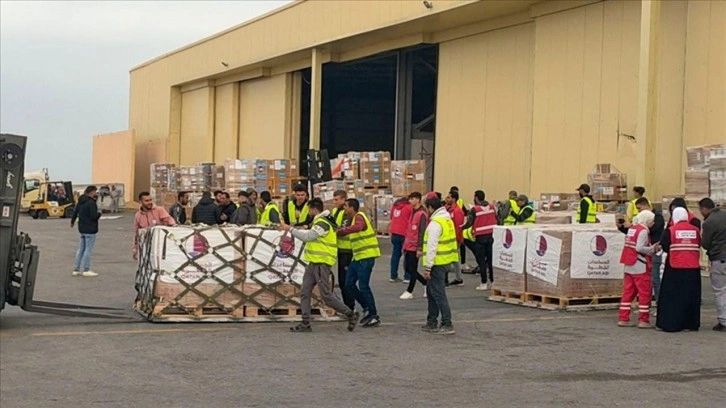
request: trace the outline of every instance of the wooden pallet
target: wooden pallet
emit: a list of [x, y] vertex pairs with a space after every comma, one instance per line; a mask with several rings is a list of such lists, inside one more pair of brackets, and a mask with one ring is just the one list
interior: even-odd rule
[[585, 297], [568, 297], [543, 295], [526, 292], [511, 292], [492, 290], [492, 295], [488, 296], [488, 300], [497, 302], [555, 311], [576, 311], [599, 310], [611, 310], [619, 308], [620, 300], [620, 295], [612, 295]]
[[[296, 307], [285, 307], [268, 309], [250, 306], [245, 306], [234, 309], [221, 309], [217, 307], [206, 307], [194, 309], [191, 313], [179, 307], [168, 307], [164, 305], [156, 305], [149, 319], [153, 322], [260, 322], [287, 321], [301, 321], [302, 310]], [[311, 308], [311, 318], [316, 321], [339, 321], [344, 319], [336, 314], [335, 310], [331, 308]], [[147, 318], [149, 312], [143, 309], [137, 303], [135, 310]]]

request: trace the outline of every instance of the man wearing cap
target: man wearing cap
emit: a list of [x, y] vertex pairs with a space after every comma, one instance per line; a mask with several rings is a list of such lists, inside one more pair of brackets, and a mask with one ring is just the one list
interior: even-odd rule
[[511, 215], [512, 213], [517, 214], [520, 212], [520, 208], [518, 206], [516, 200], [519, 194], [513, 190], [508, 193], [508, 199], [504, 202], [499, 214], [499, 220], [502, 225], [515, 225], [516, 219]]
[[596, 210], [595, 201], [590, 194], [591, 190], [589, 184], [581, 184], [577, 190], [581, 199], [580, 203], [577, 210], [577, 223], [583, 224], [588, 223], [597, 223]]

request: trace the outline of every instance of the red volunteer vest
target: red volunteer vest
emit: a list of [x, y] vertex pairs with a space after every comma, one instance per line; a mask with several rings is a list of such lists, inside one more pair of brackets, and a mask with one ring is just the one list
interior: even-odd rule
[[648, 234], [647, 229], [641, 225], [633, 225], [628, 231], [625, 240], [623, 251], [621, 255], [620, 262], [625, 265], [632, 266], [639, 262], [647, 263], [647, 259], [644, 255], [637, 253], [636, 246], [639, 235], [642, 233]]
[[[697, 218], [689, 211], [687, 212], [688, 216], [688, 223], [692, 223], [690, 222], [695, 218]], [[674, 219], [670, 218], [667, 225], [669, 227], [673, 226], [673, 220]]]
[[487, 207], [476, 205], [472, 208], [475, 213], [475, 217], [472, 229], [473, 234], [477, 237], [479, 236], [492, 235], [494, 226], [498, 225], [497, 224], [496, 211], [493, 205], [489, 204]]
[[700, 268], [700, 246], [701, 242], [699, 229], [688, 222], [680, 222], [670, 228], [670, 234], [671, 244], [668, 256], [670, 263], [673, 268], [678, 268], [689, 269]]
[[427, 219], [426, 211], [422, 208], [413, 211], [406, 233], [403, 248], [404, 251], [417, 251], [419, 242], [419, 236], [420, 234], [419, 225], [422, 218]]

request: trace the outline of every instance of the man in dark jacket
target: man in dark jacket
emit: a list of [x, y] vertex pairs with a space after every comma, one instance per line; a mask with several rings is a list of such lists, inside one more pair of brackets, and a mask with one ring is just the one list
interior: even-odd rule
[[706, 250], [709, 258], [711, 270], [710, 274], [711, 282], [715, 297], [717, 317], [718, 323], [713, 327], [713, 331], [726, 332], [726, 213], [723, 208], [716, 208], [715, 204], [711, 198], [705, 198], [699, 201], [700, 212], [704, 217], [701, 246]]
[[216, 220], [217, 224], [223, 224], [231, 222], [232, 217], [237, 209], [237, 207], [231, 200], [230, 196], [228, 192], [221, 192], [217, 197]]
[[197, 224], [201, 223], [209, 225], [213, 225], [217, 224], [217, 218], [216, 214], [217, 210], [217, 206], [213, 200], [210, 192], [204, 192], [198, 204], [193, 208], [192, 215], [192, 223]]
[[[649, 230], [649, 236], [651, 244], [654, 245], [660, 241], [665, 228], [665, 222], [662, 213], [653, 209], [648, 198], [641, 197], [635, 200], [635, 206], [639, 212], [646, 210], [652, 211], [655, 215], [654, 224]], [[652, 276], [651, 280], [653, 290], [656, 300], [658, 299], [660, 290], [660, 271], [662, 263], [662, 250], [653, 255], [652, 260]], [[628, 233], [631, 223], [619, 218], [617, 225], [619, 230], [625, 234]]]
[[71, 221], [71, 228], [74, 227], [76, 220], [78, 220], [78, 228], [80, 235], [80, 244], [75, 259], [75, 264], [72, 276], [94, 277], [99, 275], [90, 270], [91, 258], [92, 253], [98, 231], [98, 221], [102, 215], [96, 204], [97, 190], [96, 186], [91, 185], [86, 188], [83, 195], [79, 199], [72, 216]]
[[256, 209], [253, 204], [249, 201], [249, 194], [245, 191], [240, 191], [238, 198], [238, 202], [239, 206], [234, 213], [231, 218], [231, 223], [238, 225], [253, 225], [257, 223]]
[[179, 192], [177, 195], [177, 202], [170, 208], [169, 213], [175, 220], [178, 225], [182, 225], [186, 224], [187, 218], [185, 208], [189, 202], [189, 198], [187, 192]]

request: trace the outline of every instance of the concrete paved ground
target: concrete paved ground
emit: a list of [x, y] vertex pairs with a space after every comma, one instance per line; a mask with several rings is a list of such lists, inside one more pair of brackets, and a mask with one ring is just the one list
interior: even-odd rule
[[[558, 313], [489, 302], [474, 289], [477, 277], [466, 275], [466, 286], [449, 290], [457, 335], [442, 338], [418, 331], [427, 310], [418, 288], [415, 300], [398, 300], [404, 285], [388, 283], [388, 255], [378, 260], [372, 282], [384, 325], [348, 333], [342, 323], [317, 324], [311, 334], [291, 334], [287, 324], [152, 324], [141, 321], [129, 323], [25, 313], [17, 308], [5, 309], [0, 317], [0, 407], [25, 407], [410, 407], [527, 407], [711, 407], [722, 406], [726, 392], [726, 335], [709, 330], [715, 321], [712, 292], [704, 279], [703, 327], [700, 332], [673, 334], [615, 327], [616, 311]], [[36, 299], [125, 307], [128, 311], [134, 297], [133, 280], [135, 265], [130, 259], [131, 215], [127, 214], [122, 219], [102, 221], [93, 263], [99, 278], [70, 278], [77, 236], [65, 220], [22, 220], [21, 229], [30, 233], [42, 250]], [[383, 251], [391, 253], [387, 242]]]

